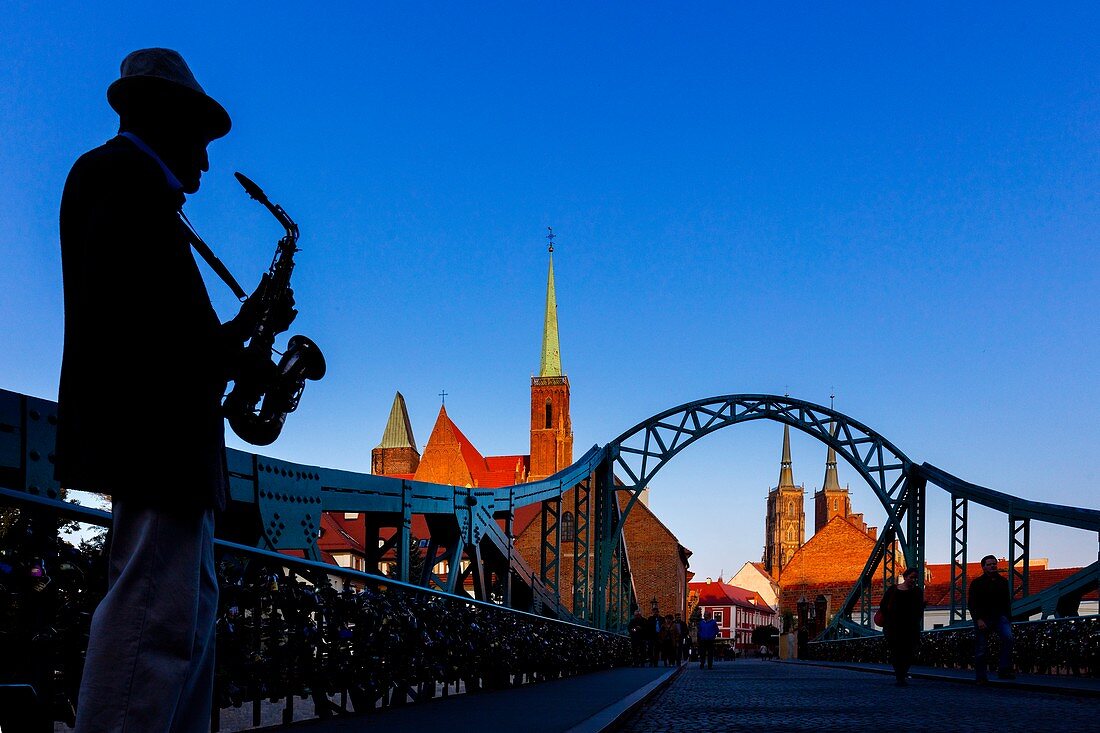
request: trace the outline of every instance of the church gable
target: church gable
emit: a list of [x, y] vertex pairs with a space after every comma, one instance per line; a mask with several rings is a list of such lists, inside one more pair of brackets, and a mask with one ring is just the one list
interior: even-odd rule
[[876, 542], [844, 517], [836, 516], [796, 551], [787, 565], [782, 568], [779, 585], [785, 586], [795, 583], [819, 583], [852, 581], [859, 577]]
[[457, 431], [447, 414], [445, 408], [441, 408], [434, 427], [426, 445], [414, 477], [417, 481], [464, 486], [473, 485], [473, 478]]

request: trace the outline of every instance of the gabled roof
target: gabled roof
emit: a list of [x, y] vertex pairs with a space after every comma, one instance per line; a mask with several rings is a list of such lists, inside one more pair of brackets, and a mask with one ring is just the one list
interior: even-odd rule
[[[635, 502], [630, 511], [632, 516], [635, 512], [641, 512], [641, 516], [646, 516], [650, 518], [666, 533], [668, 537], [677, 544], [680, 555], [685, 567], [689, 564], [688, 558], [694, 553], [682, 544], [676, 536], [659, 518], [646, 504], [639, 500]], [[624, 492], [615, 492], [619, 502], [620, 510], [624, 509], [629, 500], [629, 496]], [[630, 514], [627, 518], [627, 523], [630, 524]]]
[[727, 584], [720, 578], [716, 581], [708, 582], [689, 582], [689, 590], [698, 592], [698, 606], [723, 606], [732, 605], [759, 610], [768, 613], [774, 613], [774, 609], [764, 601], [760, 595], [754, 591]]
[[[784, 565], [779, 574], [779, 582], [782, 588], [794, 583], [831, 582], [836, 579], [851, 580], [858, 578], [876, 541], [853, 522], [850, 518], [837, 515], [795, 551], [788, 563]], [[829, 562], [817, 563], [807, 559], [824, 552], [829, 554]], [[844, 562], [836, 556], [835, 550], [837, 546], [846, 548]]]
[[334, 552], [351, 551], [361, 554], [366, 550], [360, 540], [363, 530], [362, 521], [348, 520], [344, 518], [344, 513], [326, 511], [321, 513], [320, 525], [322, 530], [318, 543], [319, 549], [324, 552]]
[[518, 476], [529, 471], [529, 457], [525, 455], [483, 456], [449, 417], [442, 405], [414, 478], [419, 481], [485, 488], [494, 488], [516, 484]]

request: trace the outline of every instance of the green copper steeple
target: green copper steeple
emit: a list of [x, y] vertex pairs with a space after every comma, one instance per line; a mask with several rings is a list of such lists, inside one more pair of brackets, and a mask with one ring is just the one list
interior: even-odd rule
[[411, 448], [416, 451], [416, 446], [404, 396], [398, 391], [395, 396], [381, 442], [377, 447], [381, 449], [392, 448]]
[[549, 247], [549, 264], [541, 359], [539, 377], [558, 377], [563, 376], [561, 364], [556, 307], [556, 298], [552, 255], [554, 234], [549, 226], [547, 238], [550, 242]]

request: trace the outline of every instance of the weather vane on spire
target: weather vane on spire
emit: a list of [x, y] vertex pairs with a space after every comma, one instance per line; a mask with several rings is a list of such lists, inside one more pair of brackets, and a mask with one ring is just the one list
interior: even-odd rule
[[552, 227], [548, 226], [548, 233], [546, 237], [549, 242], [548, 250], [551, 254], [554, 250], [553, 241], [556, 235], [555, 236], [553, 232]]

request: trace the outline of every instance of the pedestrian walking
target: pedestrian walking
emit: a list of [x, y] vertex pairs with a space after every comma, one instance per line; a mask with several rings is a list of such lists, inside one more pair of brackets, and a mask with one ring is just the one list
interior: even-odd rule
[[628, 626], [628, 630], [631, 642], [632, 652], [632, 665], [645, 667], [647, 653], [646, 634], [647, 625], [646, 620], [639, 609], [635, 609], [634, 615]]
[[906, 686], [908, 675], [920, 638], [924, 606], [923, 593], [918, 583], [919, 573], [916, 568], [908, 568], [903, 572], [901, 581], [885, 591], [880, 606], [883, 630], [890, 659], [898, 686]]
[[717, 622], [713, 619], [713, 615], [711, 611], [707, 611], [703, 620], [699, 621], [699, 628], [698, 632], [699, 642], [699, 651], [700, 669], [707, 668], [712, 670], [713, 666], [715, 649], [715, 642], [719, 633], [719, 628]]
[[968, 590], [968, 608], [975, 625], [975, 669], [977, 683], [982, 684], [988, 680], [988, 645], [990, 632], [996, 634], [1001, 642], [997, 677], [1001, 679], [1015, 679], [1012, 664], [1013, 634], [1011, 624], [1011, 599], [1008, 581], [999, 573], [997, 557], [988, 555], [982, 559], [983, 574], [971, 583]]
[[663, 625], [663, 621], [660, 615], [655, 602], [654, 603], [651, 616], [647, 619], [646, 630], [646, 636], [647, 656], [650, 667], [658, 667], [660, 656], [660, 635]]

